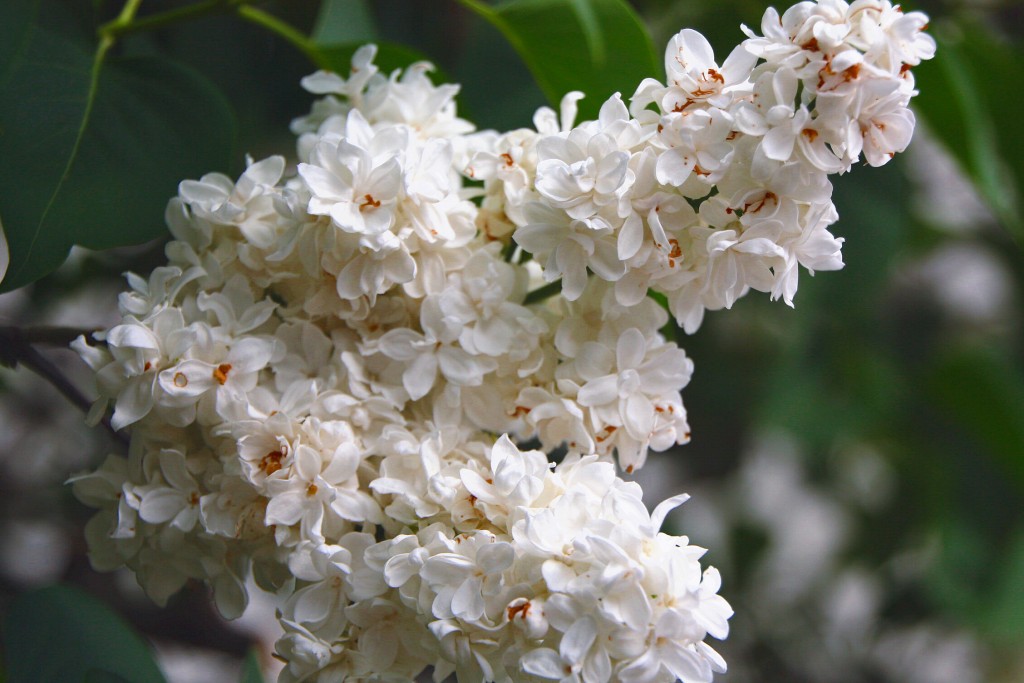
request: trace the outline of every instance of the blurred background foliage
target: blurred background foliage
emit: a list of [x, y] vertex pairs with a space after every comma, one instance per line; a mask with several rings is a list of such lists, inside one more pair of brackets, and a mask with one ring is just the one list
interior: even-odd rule
[[[1014, 2], [927, 1], [906, 8], [929, 12], [939, 56], [914, 70], [922, 95], [915, 102], [920, 128], [911, 150], [886, 166], [835, 179], [836, 233], [845, 237], [845, 270], [803, 279], [794, 310], [753, 294], [737, 302], [738, 314], [710, 314], [697, 334], [679, 340], [697, 364], [693, 383], [684, 391], [695, 439], [677, 452], [655, 456], [638, 476], [652, 500], [686, 489], [694, 496], [671, 520], [709, 550], [706, 561], [723, 569], [725, 595], [736, 609], [731, 637], [721, 648], [732, 669], [721, 681], [994, 683], [1024, 680], [1024, 264], [1021, 252], [1024, 173], [1022, 6]], [[619, 15], [600, 16], [602, 35], [610, 36], [601, 70], [588, 70], [564, 54], [547, 58], [573, 68], [537, 79], [502, 33], [463, 4], [438, 0], [281, 0], [256, 6], [298, 30], [307, 42], [285, 40], [256, 21], [215, 13], [165, 28], [122, 35], [110, 59], [172, 58], [200, 77], [208, 101], [176, 104], [197, 116], [188, 153], [171, 168], [197, 168], [152, 184], [131, 165], [110, 171], [108, 148], [94, 150], [100, 182], [117, 186], [117, 197], [156, 196], [159, 205], [175, 192], [175, 179], [217, 170], [237, 177], [247, 154], [259, 158], [293, 148], [288, 122], [308, 109], [311, 99], [298, 82], [318, 65], [345, 68], [354, 44], [380, 41], [384, 65], [399, 67], [419, 55], [437, 63], [439, 77], [461, 83], [460, 112], [484, 129], [529, 126], [534, 110], [576, 76], [592, 108], [646, 64], [661, 78], [662, 45], [681, 27], [694, 27], [709, 37], [720, 60], [741, 38], [741, 22], [758, 31], [764, 0], [634, 0], [631, 5], [653, 37], [654, 54], [636, 47], [640, 28]], [[61, 484], [69, 474], [99, 461], [108, 446], [55, 391], [23, 369], [0, 371], [0, 593], [6, 613], [17, 593], [63, 579], [99, 596], [157, 643], [165, 676], [171, 681], [237, 680], [242, 658], [255, 641], [266, 657], [273, 638], [257, 614], [231, 627], [218, 622], [200, 586], [191, 586], [164, 611], [150, 606], [124, 575], [100, 576], [89, 571], [80, 527], [90, 515]], [[65, 266], [34, 284], [0, 296], [0, 326], [63, 325], [92, 329], [113, 324], [123, 271], [146, 272], [162, 261], [162, 240], [103, 252], [75, 249]], [[122, 9], [119, 2], [41, 2], [62, 30], [91, 38]], [[141, 214], [137, 204], [98, 191], [91, 201], [109, 206], [98, 214], [135, 230], [123, 243], [142, 241], [163, 232], [162, 210]], [[7, 157], [0, 183], [0, 213], [7, 225], [12, 193], [34, 181]], [[79, 386], [88, 387], [86, 371], [72, 354], [58, 349], [44, 352]], [[174, 138], [123, 152], [155, 158], [185, 144]], [[7, 659], [15, 658], [17, 618], [7, 618]], [[3, 32], [14, 28], [0, 28], [0, 71], [10, 89]], [[525, 1], [526, 14], [505, 17], [543, 30]], [[129, 129], [146, 109], [120, 112]], [[175, 0], [139, 13], [193, 5]], [[633, 48], [613, 42], [629, 32]], [[45, 140], [58, 153], [66, 140]]]

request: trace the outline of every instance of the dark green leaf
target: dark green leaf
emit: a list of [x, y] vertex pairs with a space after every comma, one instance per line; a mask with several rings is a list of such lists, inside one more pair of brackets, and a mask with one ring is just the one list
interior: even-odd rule
[[21, 47], [0, 86], [0, 215], [10, 248], [11, 265], [0, 290], [9, 290], [34, 281], [60, 265], [74, 243], [97, 249], [141, 243], [166, 233], [162, 211], [181, 180], [215, 170], [228, 170], [233, 157], [234, 121], [228, 103], [204, 77], [180, 65], [157, 58], [94, 60], [93, 47], [52, 29], [50, 18], [34, 14], [27, 24], [21, 18], [34, 7], [26, 0], [0, 5], [0, 26], [10, 17], [17, 19], [22, 33], [15, 37]]
[[122, 680], [132, 683], [163, 683], [164, 679], [156, 665], [147, 644], [113, 612], [93, 597], [67, 586], [53, 586], [23, 594], [12, 603], [4, 622], [4, 638], [8, 683], [72, 683], [76, 681], [112, 682]]
[[344, 76], [350, 72], [352, 56], [358, 48], [368, 43], [377, 44], [377, 52], [374, 62], [385, 75], [396, 69], [403, 69], [417, 61], [431, 61], [419, 51], [404, 45], [379, 40], [372, 14], [365, 0], [326, 0], [323, 4], [311, 37], [313, 42], [311, 56], [319, 67], [336, 72]]
[[493, 7], [476, 0], [461, 0], [463, 4], [493, 24], [515, 48], [552, 104], [557, 104], [565, 93], [579, 89], [587, 94], [587, 99], [580, 103], [580, 115], [585, 118], [594, 118], [604, 100], [617, 91], [628, 100], [644, 77], [662, 77], [650, 36], [628, 3], [623, 0], [513, 0]]
[[366, 0], [323, 0], [317, 19], [310, 37], [315, 44], [324, 46], [364, 42], [375, 42], [378, 37], [373, 17]]
[[243, 665], [243, 669], [240, 683], [264, 683], [264, 680], [261, 667], [255, 650], [250, 650], [245, 659]]
[[914, 69], [919, 95], [914, 101], [915, 108], [974, 183], [981, 195], [1006, 227], [1019, 238], [1024, 235], [1019, 203], [1024, 195], [1024, 161], [1019, 152], [1024, 144], [1019, 118], [1024, 101], [1018, 88], [1011, 86], [1024, 80], [1024, 56], [1012, 47], [1001, 43], [988, 31], [976, 25], [945, 25], [937, 34], [938, 49], [936, 58]]

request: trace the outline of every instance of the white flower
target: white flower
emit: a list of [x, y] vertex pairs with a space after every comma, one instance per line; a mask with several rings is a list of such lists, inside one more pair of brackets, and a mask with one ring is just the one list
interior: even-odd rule
[[638, 124], [630, 119], [626, 108], [617, 95], [603, 104], [599, 119], [591, 125], [574, 128], [566, 134], [542, 137], [536, 144], [537, 158], [535, 188], [551, 205], [563, 209], [573, 219], [585, 220], [606, 208], [624, 218], [629, 207], [622, 202], [633, 181], [633, 175], [629, 168], [630, 151], [641, 139], [642, 133]]
[[610, 663], [604, 658], [588, 656], [597, 637], [597, 631], [593, 618], [588, 616], [576, 621], [563, 635], [557, 652], [548, 648], [540, 648], [532, 650], [523, 657], [522, 664], [524, 671], [544, 678], [557, 680], [561, 683], [578, 683], [582, 681], [600, 683], [605, 683], [610, 677]]
[[[670, 345], [651, 344], [637, 328], [631, 328], [617, 338], [614, 354], [606, 346], [595, 343], [586, 343], [572, 363], [583, 382], [576, 399], [579, 404], [590, 409], [594, 422], [601, 427], [594, 439], [599, 443], [608, 440], [620, 446], [620, 465], [631, 469], [642, 465], [647, 445], [654, 431], [658, 402], [661, 396], [675, 394], [689, 382], [693, 364], [681, 349]], [[614, 435], [620, 427], [629, 439]]]
[[381, 353], [392, 359], [406, 363], [402, 376], [402, 382], [411, 399], [418, 400], [427, 394], [435, 384], [439, 370], [447, 381], [458, 385], [473, 386], [481, 384], [485, 375], [497, 366], [492, 359], [473, 355], [455, 344], [461, 331], [442, 312], [440, 301], [435, 297], [427, 297], [423, 303], [420, 316], [423, 334], [407, 328], [398, 328], [389, 331], [378, 340], [375, 346]]
[[419, 574], [436, 594], [431, 609], [434, 617], [440, 619], [457, 618], [467, 622], [492, 621], [500, 616], [507, 601], [488, 599], [500, 594], [502, 587], [502, 573], [513, 565], [515, 550], [510, 543], [497, 541], [493, 534], [482, 531], [465, 537], [459, 536], [451, 552], [437, 554], [426, 560]]
[[613, 227], [602, 219], [595, 217], [587, 221], [573, 219], [565, 212], [536, 201], [526, 206], [526, 219], [530, 222], [516, 230], [512, 238], [522, 247], [544, 261], [544, 278], [550, 282], [562, 277], [562, 294], [571, 301], [579, 298], [586, 284], [588, 268], [604, 280], [615, 281], [625, 273], [624, 264], [619, 260]]
[[102, 397], [115, 397], [115, 408], [111, 423], [116, 430], [143, 419], [151, 410], [159, 394], [158, 374], [166, 367], [177, 361], [193, 344], [195, 337], [192, 331], [185, 328], [181, 310], [167, 307], [145, 322], [129, 317], [121, 324], [111, 329], [106, 335], [107, 346], [112, 358], [111, 362], [97, 371], [97, 384]]
[[[395, 207], [402, 184], [402, 166], [398, 154], [407, 146], [404, 130], [390, 129], [375, 136], [356, 109], [348, 116], [348, 127], [355, 138], [323, 138], [314, 149], [309, 163], [299, 164], [298, 171], [312, 193], [307, 210], [314, 215], [329, 215], [334, 225], [346, 232], [362, 236], [364, 244], [375, 249], [380, 247], [380, 235], [391, 228], [395, 218]], [[357, 143], [365, 138], [365, 148]]]
[[488, 519], [501, 526], [507, 522], [509, 514], [518, 507], [531, 507], [543, 490], [545, 477], [550, 466], [545, 455], [538, 451], [521, 452], [506, 435], [502, 435], [492, 448], [490, 455], [491, 476], [485, 480], [476, 470], [466, 468], [461, 470], [460, 477], [467, 490], [477, 498], [476, 504], [483, 508]]
[[272, 199], [275, 189], [284, 172], [285, 160], [280, 156], [272, 156], [258, 162], [251, 162], [236, 184], [220, 173], [207, 174], [198, 181], [190, 180], [182, 181], [179, 185], [179, 197], [189, 205], [195, 215], [218, 223], [237, 224], [244, 230], [247, 224], [258, 220], [274, 211]]
[[144, 521], [154, 524], [168, 523], [184, 532], [190, 531], [199, 520], [199, 506], [201, 494], [198, 484], [188, 471], [184, 454], [179, 450], [163, 449], [158, 455], [160, 470], [165, 483], [161, 486], [146, 486], [136, 488], [136, 495], [140, 497], [139, 515]]
[[[656, 177], [659, 183], [681, 188], [690, 179], [708, 184], [717, 182], [725, 173], [732, 158], [733, 147], [728, 141], [732, 133], [733, 119], [729, 114], [717, 109], [688, 112], [682, 115], [666, 117], [665, 124], [659, 136], [659, 143], [668, 149], [657, 158]], [[695, 193], [684, 191], [684, 195], [689, 196]], [[707, 194], [698, 190], [696, 196]]]
[[159, 385], [167, 397], [166, 404], [171, 408], [176, 409], [186, 422], [190, 421], [191, 409], [204, 398], [215, 397], [222, 400], [251, 391], [257, 384], [259, 374], [284, 348], [274, 340], [256, 337], [245, 337], [238, 340], [224, 353], [202, 335], [199, 342], [191, 348], [188, 355], [197, 354], [200, 358], [190, 357], [160, 372]]
[[669, 87], [660, 102], [663, 112], [682, 112], [693, 105], [725, 108], [731, 103], [733, 96], [731, 91], [742, 85], [748, 78], [755, 61], [754, 55], [738, 47], [729, 56], [720, 68], [715, 61], [711, 45], [703, 35], [691, 29], [685, 29], [670, 39], [665, 54], [666, 75]]

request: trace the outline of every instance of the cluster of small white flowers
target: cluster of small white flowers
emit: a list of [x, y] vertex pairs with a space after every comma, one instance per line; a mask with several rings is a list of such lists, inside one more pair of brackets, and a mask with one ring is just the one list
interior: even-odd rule
[[827, 228], [836, 220], [828, 174], [847, 172], [862, 155], [871, 166], [880, 166], [909, 145], [915, 118], [907, 106], [915, 90], [910, 68], [934, 54], [935, 42], [921, 31], [928, 19], [919, 12], [904, 13], [886, 0], [822, 0], [795, 4], [780, 17], [774, 9], [767, 10], [762, 21], [763, 38], [744, 28], [749, 37], [719, 65], [707, 40], [694, 30], [683, 30], [670, 41], [665, 56], [667, 84], [647, 78], [635, 92], [629, 108], [616, 96], [605, 102], [598, 119], [572, 127], [578, 92], [563, 100], [561, 131], [553, 116], [539, 117], [536, 134], [516, 130], [500, 139], [495, 152], [478, 154], [472, 175], [492, 181], [484, 208], [507, 217], [516, 242], [541, 261], [548, 282], [561, 278], [563, 296], [574, 301], [588, 285], [588, 272], [614, 285], [616, 301], [629, 307], [653, 290], [666, 296], [674, 317], [691, 333], [699, 327], [705, 311], [726, 308], [752, 288], [792, 304], [800, 265], [810, 271], [842, 268], [841, 243]]
[[[825, 229], [835, 220], [826, 173], [846, 170], [862, 152], [875, 165], [906, 146], [914, 120], [905, 106], [914, 90], [907, 66], [931, 55], [933, 44], [919, 33], [925, 19], [882, 3], [827, 0], [764, 16], [765, 39], [752, 36], [719, 68], [700, 34], [684, 30], [668, 45], [668, 85], [645, 80], [628, 109], [617, 95], [604, 104], [599, 119], [572, 127], [578, 93], [566, 96], [560, 116], [542, 108], [531, 131], [477, 132], [454, 112], [455, 85], [434, 86], [423, 63], [385, 77], [373, 63], [373, 46], [357, 51], [348, 79], [321, 72], [304, 80], [306, 88], [325, 97], [292, 126], [298, 136], [298, 167], [290, 174], [281, 156], [251, 163], [236, 183], [218, 173], [182, 183], [167, 209], [169, 262], [145, 279], [130, 275], [119, 325], [75, 346], [97, 373], [96, 419], [113, 404], [113, 427], [130, 429], [130, 452], [72, 480], [78, 498], [101, 510], [86, 528], [95, 567], [128, 565], [153, 599], [162, 603], [190, 578], [209, 582], [221, 613], [235, 617], [245, 609], [247, 579], [281, 596], [283, 680], [409, 680], [430, 665], [437, 681], [456, 671], [460, 681], [708, 681], [726, 665], [704, 639], [726, 637], [731, 609], [720, 596], [717, 571], [700, 571], [701, 549], [658, 531], [665, 513], [685, 498], [676, 496], [648, 514], [637, 487], [615, 474], [642, 466], [647, 455], [690, 439], [680, 393], [693, 368], [684, 351], [659, 333], [670, 317], [646, 292], [661, 291], [687, 330], [752, 287], [792, 300], [797, 267], [838, 268], [840, 242]], [[567, 454], [556, 468], [542, 452], [516, 447], [530, 441]]]

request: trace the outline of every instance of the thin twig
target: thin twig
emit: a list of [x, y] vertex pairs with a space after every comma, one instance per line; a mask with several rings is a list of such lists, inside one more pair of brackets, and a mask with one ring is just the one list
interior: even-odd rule
[[[71, 403], [87, 414], [91, 408], [91, 401], [75, 387], [53, 363], [35, 349], [30, 337], [44, 337], [45, 341], [40, 338], [40, 343], [56, 344], [61, 335], [71, 334], [70, 328], [28, 328], [33, 334], [27, 335], [18, 327], [2, 326], [0, 330], [0, 363], [11, 368], [23, 365], [51, 384]], [[127, 437], [113, 428], [108, 415], [105, 414], [101, 420], [103, 426], [117, 443], [127, 449], [129, 443]], [[76, 329], [74, 338], [82, 333]]]
[[541, 302], [559, 293], [562, 286], [560, 279], [544, 285], [532, 291], [528, 292], [524, 300], [524, 304], [528, 305]]
[[68, 347], [78, 336], [84, 336], [87, 342], [93, 345], [106, 343], [94, 337], [94, 331], [78, 328], [58, 326], [36, 326], [24, 328], [13, 328], [6, 326], [0, 326], [0, 339], [6, 339], [14, 329], [23, 341], [32, 344], [41, 344], [62, 347]]
[[126, 20], [120, 17], [100, 27], [99, 32], [101, 36], [105, 36], [115, 39], [121, 36], [133, 33], [158, 29], [181, 22], [216, 14], [225, 14], [230, 12], [237, 6], [251, 0], [204, 0], [204, 1], [149, 15], [138, 19], [130, 18]]

